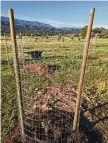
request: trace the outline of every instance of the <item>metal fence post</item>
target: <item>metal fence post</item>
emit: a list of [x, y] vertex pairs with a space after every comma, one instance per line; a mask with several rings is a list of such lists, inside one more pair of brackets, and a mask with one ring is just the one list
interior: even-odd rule
[[14, 14], [13, 9], [9, 9], [9, 17], [10, 27], [11, 37], [13, 52], [13, 57], [15, 72], [16, 81], [17, 93], [18, 108], [19, 110], [19, 120], [21, 132], [22, 137], [24, 138], [24, 131], [23, 116], [23, 110], [22, 95], [21, 80], [20, 76], [19, 61], [18, 56], [18, 52], [16, 38], [15, 28], [14, 21]]
[[82, 91], [84, 80], [85, 71], [87, 58], [88, 54], [88, 52], [90, 41], [91, 34], [93, 22], [95, 9], [93, 7], [90, 12], [90, 16], [89, 21], [87, 32], [86, 41], [84, 45], [83, 57], [81, 70], [79, 83], [78, 88], [77, 98], [76, 105], [75, 113], [74, 117], [73, 126], [73, 130], [76, 130], [77, 128], [78, 121], [79, 117], [80, 103], [81, 105], [80, 101], [81, 103], [81, 97]]

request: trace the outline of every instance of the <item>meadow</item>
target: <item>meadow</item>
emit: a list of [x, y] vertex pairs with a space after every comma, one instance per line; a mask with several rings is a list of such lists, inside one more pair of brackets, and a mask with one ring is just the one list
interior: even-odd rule
[[[38, 88], [43, 90], [44, 89], [51, 85], [63, 85], [68, 83], [72, 83], [72, 84], [77, 86], [78, 84], [80, 74], [80, 70], [83, 52], [84, 44], [84, 40], [78, 40], [78, 37], [76, 37], [72, 40], [70, 37], [65, 35], [59, 42], [57, 34], [56, 36], [49, 36], [48, 38], [36, 37], [31, 37], [23, 36], [22, 40], [17, 38], [18, 50], [20, 65], [21, 77], [23, 94], [25, 102], [24, 107], [27, 107], [27, 102], [32, 103], [35, 93], [35, 89]], [[88, 57], [87, 62], [83, 92], [83, 95], [88, 99], [88, 103], [90, 110], [95, 108], [94, 112], [89, 113], [87, 117], [91, 122], [97, 122], [94, 127], [96, 127], [101, 133], [105, 141], [108, 139], [108, 105], [107, 107], [108, 99], [108, 39], [97, 39], [97, 41], [92, 37], [90, 44]], [[2, 124], [1, 122], [2, 128], [2, 137], [3, 139], [6, 135], [14, 126], [18, 121], [18, 114], [17, 101], [15, 81], [15, 76], [14, 72], [13, 63], [12, 48], [10, 38], [7, 42], [9, 54], [9, 64], [8, 66], [6, 52], [5, 41], [2, 36], [1, 47], [1, 77], [2, 83], [1, 81], [2, 104]], [[51, 74], [44, 72], [41, 75], [41, 67], [37, 73], [34, 69], [31, 73], [28, 69], [27, 71], [26, 64], [32, 69], [32, 64], [49, 65], [56, 65], [60, 67], [58, 70]], [[37, 59], [30, 58], [32, 57], [25, 53], [29, 51], [33, 51], [38, 50], [43, 51], [42, 56]]]

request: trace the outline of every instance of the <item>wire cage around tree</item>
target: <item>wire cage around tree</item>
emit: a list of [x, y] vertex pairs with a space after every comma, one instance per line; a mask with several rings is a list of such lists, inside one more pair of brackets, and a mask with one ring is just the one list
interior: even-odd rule
[[[52, 56], [49, 55], [49, 49], [46, 49], [46, 52], [44, 49], [44, 54], [41, 58], [35, 59], [32, 58], [25, 53], [21, 63], [20, 64], [21, 77], [23, 96], [23, 103], [24, 113], [23, 117], [24, 121], [25, 140], [31, 142], [63, 142], [67, 142], [67, 141], [72, 134], [72, 126], [76, 100], [76, 86], [75, 81], [71, 82], [68, 72], [72, 73], [72, 71], [69, 71], [67, 67], [71, 65], [67, 65], [68, 61], [68, 58], [66, 61], [66, 56], [71, 56], [68, 51], [64, 57], [61, 56], [60, 58], [56, 55], [58, 51], [56, 51], [52, 53], [56, 56], [51, 59]], [[60, 64], [60, 59], [65, 61], [66, 63], [63, 65]], [[67, 74], [67, 78], [63, 76]], [[51, 60], [47, 60], [48, 57]], [[65, 47], [61, 47], [61, 49], [63, 48]], [[74, 61], [71, 62], [74, 63]], [[75, 70], [77, 69], [72, 69]]]
[[[78, 131], [73, 132], [73, 119], [75, 110], [76, 98], [76, 85], [78, 81], [78, 75], [79, 77], [81, 59], [78, 58], [80, 52], [83, 51], [83, 46], [80, 42], [80, 49], [77, 43], [75, 47], [76, 44], [69, 47], [64, 47], [64, 45], [57, 45], [57, 47], [53, 45], [49, 45], [40, 47], [40, 45], [34, 46], [33, 44], [27, 47], [20, 46], [20, 47], [16, 49], [17, 44], [16, 42], [14, 28], [14, 23], [12, 19], [13, 15], [12, 9], [9, 12], [10, 16], [10, 20], [11, 34], [13, 42], [13, 50], [15, 55], [14, 60], [14, 64], [16, 76], [16, 81], [18, 93], [18, 98], [19, 112], [20, 114], [19, 119], [22, 130], [23, 141], [32, 143], [37, 142], [54, 142], [58, 143], [62, 142], [66, 143], [77, 142], [81, 142], [82, 139], [86, 143], [87, 139], [85, 135]], [[87, 53], [88, 47], [88, 43], [86, 43], [86, 50], [83, 52], [86, 59]], [[88, 35], [87, 40], [90, 40], [90, 32], [88, 29]], [[39, 54], [39, 51], [43, 51], [43, 53]], [[78, 107], [78, 111], [80, 115], [80, 110]], [[86, 63], [86, 60], [85, 58], [83, 62]], [[88, 26], [92, 27], [92, 23]], [[26, 39], [25, 42], [29, 42]], [[80, 92], [78, 96], [80, 96]], [[94, 12], [94, 10], [91, 11]], [[83, 105], [83, 100], [82, 103]]]

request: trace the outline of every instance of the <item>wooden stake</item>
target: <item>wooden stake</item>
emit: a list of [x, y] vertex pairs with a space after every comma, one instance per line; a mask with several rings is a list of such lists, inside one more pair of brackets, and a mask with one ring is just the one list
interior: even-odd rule
[[24, 139], [24, 132], [23, 117], [23, 110], [22, 95], [21, 80], [20, 75], [19, 62], [18, 57], [18, 53], [16, 39], [15, 27], [14, 22], [14, 14], [13, 9], [9, 9], [9, 20], [10, 24], [11, 38], [13, 50], [13, 58], [15, 71], [16, 83], [17, 89], [17, 93], [18, 97], [17, 95], [18, 106], [19, 114], [19, 118], [21, 133], [21, 134]]
[[[22, 32], [20, 32], [21, 45], [20, 46], [22, 53], [23, 63], [24, 61], [24, 49], [23, 45], [22, 41], [23, 43], [22, 38]], [[24, 63], [23, 64], [24, 66]]]
[[95, 9], [93, 7], [90, 12], [90, 16], [89, 21], [87, 32], [86, 41], [84, 47], [83, 57], [81, 70], [79, 83], [78, 88], [77, 98], [76, 105], [75, 113], [74, 117], [73, 126], [73, 130], [76, 130], [77, 128], [79, 116], [80, 105], [81, 103], [80, 104], [81, 100], [81, 97], [82, 91], [84, 80], [85, 71], [87, 58], [88, 54], [88, 49], [89, 47], [91, 34], [93, 22]]
[[97, 46], [97, 34], [95, 34], [95, 49]]
[[22, 32], [20, 32], [20, 39], [22, 39]]
[[4, 31], [5, 42], [6, 52], [6, 56], [8, 64], [9, 66], [9, 58], [8, 51], [7, 40], [6, 33]]

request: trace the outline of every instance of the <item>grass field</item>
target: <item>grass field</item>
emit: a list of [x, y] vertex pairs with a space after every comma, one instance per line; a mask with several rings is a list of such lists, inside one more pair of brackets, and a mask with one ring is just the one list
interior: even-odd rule
[[[58, 41], [57, 36], [53, 36], [46, 39], [44, 38], [43, 40], [39, 37], [37, 41], [35, 41], [35, 38], [27, 37], [23, 37], [22, 44], [20, 39], [17, 40], [18, 44], [18, 47], [20, 63], [21, 71], [22, 87], [24, 95], [29, 101], [32, 94], [32, 99], [34, 95], [35, 88], [39, 88], [41, 89], [46, 88], [49, 84], [55, 85], [59, 84], [72, 83], [76, 85], [78, 84], [80, 72], [80, 69], [84, 44], [83, 40], [79, 42], [77, 36], [73, 41], [68, 37], [64, 37], [65, 41]], [[89, 104], [90, 108], [96, 107], [100, 105], [104, 105], [108, 100], [108, 39], [98, 39], [96, 45], [94, 39], [91, 39], [87, 64], [86, 70], [84, 87], [83, 92], [86, 97], [90, 99], [90, 103]], [[2, 40], [1, 53], [2, 53], [1, 60], [2, 64], [1, 71], [1, 76], [2, 82], [1, 86], [2, 96], [2, 137], [4, 137], [7, 133], [14, 125], [17, 121], [17, 117], [18, 115], [17, 110], [16, 91], [14, 71], [12, 64], [12, 51], [11, 42], [12, 41], [8, 40], [9, 56], [11, 66], [10, 64], [8, 67], [6, 60], [5, 46], [5, 42], [6, 41]], [[55, 64], [61, 67], [53, 74], [51, 74], [47, 79], [45, 75], [39, 76], [35, 73], [32, 73], [22, 68], [22, 65], [31, 64], [34, 63], [42, 63], [51, 65]], [[24, 53], [24, 58], [22, 55], [21, 47], [23, 47], [24, 52], [35, 50], [43, 50], [42, 57], [36, 60], [32, 59], [28, 55]], [[108, 135], [108, 121], [106, 117], [104, 121], [100, 123], [98, 127], [101, 131], [105, 139]], [[89, 120], [93, 120], [90, 116]], [[100, 118], [98, 115], [99, 113], [96, 115]], [[107, 111], [103, 111], [103, 113]], [[108, 115], [104, 114], [107, 116], [108, 118]]]

